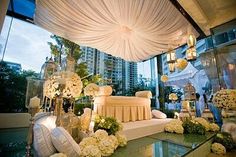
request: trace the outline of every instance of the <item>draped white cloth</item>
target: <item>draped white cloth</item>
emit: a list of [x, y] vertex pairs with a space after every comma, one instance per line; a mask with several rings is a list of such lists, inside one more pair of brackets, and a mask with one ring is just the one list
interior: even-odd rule
[[68, 0], [37, 0], [36, 6], [35, 19], [34, 18], [36, 24], [55, 34], [63, 37], [84, 46], [89, 46], [117, 57], [120, 57], [128, 61], [139, 61], [144, 60], [168, 50], [169, 46], [175, 47], [186, 42], [187, 29], [191, 29], [193, 34], [198, 35], [189, 23], [171, 3], [169, 0]]

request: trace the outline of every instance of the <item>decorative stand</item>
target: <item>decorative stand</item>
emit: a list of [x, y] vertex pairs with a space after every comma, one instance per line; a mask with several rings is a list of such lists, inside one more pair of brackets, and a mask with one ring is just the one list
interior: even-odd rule
[[55, 114], [57, 118], [56, 117], [56, 122], [55, 122], [57, 127], [61, 126], [61, 122], [62, 110], [63, 99], [60, 95], [59, 97], [56, 97], [56, 101], [55, 108], [54, 116]]
[[31, 155], [31, 146], [33, 142], [33, 132], [34, 122], [34, 118], [35, 114], [39, 111], [39, 107], [35, 108], [29, 108], [29, 113], [31, 114], [30, 123], [29, 129], [27, 137], [27, 141], [26, 152], [26, 157], [30, 157]]

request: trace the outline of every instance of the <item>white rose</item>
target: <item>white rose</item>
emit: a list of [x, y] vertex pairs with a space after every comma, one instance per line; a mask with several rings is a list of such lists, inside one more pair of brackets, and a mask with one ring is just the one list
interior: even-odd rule
[[226, 149], [222, 144], [218, 143], [213, 143], [211, 147], [212, 152], [220, 155], [226, 154]]

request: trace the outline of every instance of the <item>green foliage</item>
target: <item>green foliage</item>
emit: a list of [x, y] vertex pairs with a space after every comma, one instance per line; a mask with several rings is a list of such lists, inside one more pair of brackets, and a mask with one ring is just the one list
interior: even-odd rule
[[89, 102], [85, 102], [83, 103], [76, 103], [74, 106], [74, 114], [78, 116], [81, 116], [84, 112], [84, 108], [91, 108], [91, 103]]
[[89, 75], [87, 67], [87, 63], [83, 62], [82, 62], [78, 64], [77, 61], [82, 57], [83, 53], [80, 49], [80, 46], [77, 44], [71, 41], [61, 37], [54, 35], [53, 35], [50, 37], [56, 41], [56, 44], [49, 42], [47, 43], [50, 45], [51, 51], [51, 53], [54, 57], [56, 62], [57, 61], [59, 65], [61, 62], [62, 56], [70, 56], [74, 58], [76, 62], [75, 69], [75, 73], [76, 73], [81, 77], [79, 78], [84, 78], [82, 81], [84, 86], [88, 85], [90, 83], [99, 83], [100, 80], [101, 82], [101, 77], [100, 75], [96, 75], [90, 76]]
[[184, 133], [195, 134], [205, 135], [205, 131], [206, 133], [205, 127], [198, 123], [195, 123], [190, 120], [187, 120], [183, 122]]
[[227, 151], [229, 151], [235, 148], [236, 146], [236, 145], [233, 140], [231, 134], [230, 134], [226, 132], [220, 132], [222, 133], [218, 133], [215, 137], [213, 141], [214, 142], [220, 143], [225, 147]]
[[117, 132], [121, 130], [122, 128], [121, 124], [114, 118], [112, 117], [108, 117], [98, 116], [95, 118], [94, 131], [95, 132], [100, 129], [102, 129], [106, 131], [109, 135], [115, 135], [116, 133]]
[[3, 62], [0, 62], [0, 100], [1, 112], [26, 112], [25, 103], [26, 94], [27, 82], [26, 78], [29, 77], [37, 77], [37, 75], [34, 71], [28, 70], [30, 71], [25, 71], [25, 70], [21, 72], [20, 73], [8, 67], [6, 63], [2, 61]]
[[163, 110], [162, 112], [166, 114], [167, 116], [167, 118], [174, 118], [174, 113], [178, 110]]

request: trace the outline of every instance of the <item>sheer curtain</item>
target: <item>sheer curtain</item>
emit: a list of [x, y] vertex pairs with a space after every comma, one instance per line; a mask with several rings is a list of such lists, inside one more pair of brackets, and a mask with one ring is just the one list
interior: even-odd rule
[[40, 26], [55, 34], [63, 37], [82, 45], [96, 48], [102, 51], [117, 57], [120, 57], [128, 61], [139, 61], [144, 60], [168, 50], [168, 45], [175, 47], [186, 42], [186, 38], [187, 30], [191, 30], [197, 37], [198, 35], [196, 32], [188, 22], [172, 4], [169, 0], [72, 0], [68, 1], [64, 0], [37, 0], [35, 18], [35, 23]]

